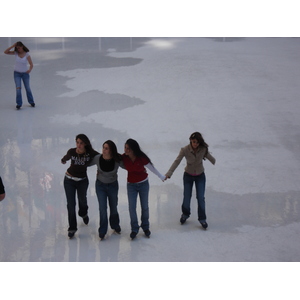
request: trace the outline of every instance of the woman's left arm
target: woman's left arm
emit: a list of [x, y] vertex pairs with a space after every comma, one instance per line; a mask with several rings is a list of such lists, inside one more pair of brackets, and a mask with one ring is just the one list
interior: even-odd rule
[[98, 154], [91, 160], [90, 160], [87, 166], [89, 167], [95, 165], [99, 162], [100, 156], [100, 154]]
[[146, 167], [152, 172], [156, 175], [163, 181], [167, 180], [166, 179], [166, 176], [164, 176], [150, 163], [149, 163], [146, 165], [144, 166]]
[[207, 150], [207, 154], [205, 155], [205, 159], [206, 158], [214, 165], [216, 161], [216, 160]]
[[25, 72], [29, 74], [32, 70], [33, 68], [33, 63], [30, 55], [28, 55], [27, 59], [29, 64], [29, 68], [27, 72]]
[[122, 159], [119, 163], [119, 165], [121, 168], [126, 170], [126, 168]]

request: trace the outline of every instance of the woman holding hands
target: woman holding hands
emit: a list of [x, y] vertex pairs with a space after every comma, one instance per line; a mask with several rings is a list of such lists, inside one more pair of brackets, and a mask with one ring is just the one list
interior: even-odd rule
[[198, 219], [202, 227], [205, 229], [209, 226], [206, 221], [205, 200], [205, 192], [206, 178], [203, 165], [203, 160], [207, 159], [213, 164], [215, 164], [215, 158], [210, 154], [208, 150], [208, 146], [199, 132], [195, 132], [191, 134], [190, 139], [190, 143], [186, 146], [181, 149], [178, 156], [175, 160], [166, 174], [166, 178], [171, 178], [173, 173], [180, 163], [184, 156], [187, 163], [183, 177], [184, 193], [183, 192], [182, 214], [180, 220], [181, 224], [184, 224], [191, 214], [190, 205], [192, 195], [192, 191], [193, 185], [195, 182], [196, 192], [196, 196], [198, 203]]
[[65, 192], [67, 200], [68, 219], [69, 223], [68, 233], [68, 237], [72, 238], [77, 230], [76, 207], [76, 194], [77, 192], [79, 210], [78, 211], [78, 215], [82, 218], [84, 223], [87, 225], [89, 221], [88, 212], [87, 195], [87, 191], [89, 183], [87, 172], [87, 168], [94, 157], [99, 153], [94, 150], [88, 137], [84, 134], [78, 134], [75, 139], [76, 143], [76, 148], [72, 148], [68, 150], [66, 154], [60, 161], [64, 164], [69, 160], [71, 160], [71, 163], [65, 174], [64, 183]]
[[[150, 231], [148, 197], [149, 199], [149, 188], [148, 175], [145, 168], [146, 167], [163, 181], [167, 178], [160, 174], [157, 170], [153, 165], [149, 157], [141, 150], [139, 145], [136, 141], [132, 139], [128, 139], [125, 144], [124, 151], [125, 152], [122, 156], [124, 167], [128, 172], [127, 181], [127, 191], [129, 206], [129, 210], [131, 222], [131, 233], [130, 235], [131, 239], [134, 239], [138, 233], [140, 227], [142, 228], [146, 236], [146, 237], [150, 237], [151, 232]], [[139, 195], [141, 207], [141, 225], [139, 226], [136, 209], [137, 203], [137, 196]]]
[[[97, 165], [97, 178], [95, 184], [96, 192], [98, 200], [99, 205], [99, 209], [100, 223], [98, 231], [100, 240], [103, 240], [107, 232], [108, 228], [108, 220], [109, 222], [111, 227], [116, 233], [121, 234], [120, 220], [117, 208], [118, 204], [118, 193], [119, 189], [118, 178], [117, 172], [121, 162], [121, 155], [117, 152], [117, 148], [114, 142], [110, 140], [105, 141], [103, 144], [102, 149], [102, 153], [95, 156], [90, 165]], [[107, 209], [107, 204], [109, 204], [110, 212], [109, 220], [108, 218]]]

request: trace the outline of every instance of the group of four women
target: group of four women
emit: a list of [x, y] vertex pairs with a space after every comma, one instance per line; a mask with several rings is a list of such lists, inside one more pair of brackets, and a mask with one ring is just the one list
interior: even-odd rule
[[[160, 173], [154, 166], [150, 159], [141, 149], [137, 141], [133, 139], [128, 139], [125, 144], [124, 150], [124, 154], [120, 155], [114, 142], [110, 140], [103, 143], [101, 154], [94, 150], [88, 137], [83, 134], [76, 135], [76, 148], [69, 149], [67, 153], [60, 161], [64, 164], [71, 159], [70, 167], [67, 169], [64, 180], [64, 185], [67, 201], [68, 219], [69, 223], [68, 234], [69, 238], [72, 238], [77, 230], [76, 209], [76, 192], [79, 206], [78, 215], [82, 218], [84, 223], [88, 225], [89, 219], [88, 215], [87, 192], [89, 182], [87, 174], [87, 167], [97, 164], [97, 177], [95, 185], [99, 204], [100, 224], [98, 232], [101, 240], [104, 238], [108, 230], [108, 222], [113, 230], [117, 233], [121, 233], [120, 220], [117, 208], [118, 204], [118, 193], [119, 187], [117, 174], [119, 167], [127, 170], [127, 191], [131, 228], [130, 238], [134, 239], [137, 235], [141, 226], [146, 237], [150, 237], [149, 208], [148, 204], [149, 190], [148, 174], [145, 167], [156, 175], [163, 181], [171, 177], [173, 173], [181, 161], [184, 156], [187, 162], [184, 174], [184, 194], [182, 206], [182, 213], [180, 221], [183, 225], [190, 216], [190, 204], [192, 193], [193, 183], [195, 182], [198, 205], [198, 219], [204, 229], [208, 226], [206, 221], [205, 204], [205, 184], [206, 180], [202, 161], [207, 158], [212, 164], [215, 164], [215, 159], [208, 151], [208, 146], [199, 132], [195, 132], [190, 137], [190, 143], [181, 149], [179, 154], [165, 176]], [[139, 195], [141, 207], [141, 224], [139, 224], [137, 213], [137, 199]], [[108, 205], [110, 209], [109, 219], [107, 213]]]

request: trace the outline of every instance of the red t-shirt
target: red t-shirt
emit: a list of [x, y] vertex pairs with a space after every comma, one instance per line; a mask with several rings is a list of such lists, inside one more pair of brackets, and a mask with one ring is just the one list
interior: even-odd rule
[[148, 174], [144, 166], [148, 164], [150, 162], [147, 158], [143, 157], [136, 157], [135, 161], [133, 163], [132, 161], [127, 155], [123, 154], [122, 157], [125, 169], [128, 171], [127, 181], [130, 183], [135, 183], [140, 182], [148, 178]]

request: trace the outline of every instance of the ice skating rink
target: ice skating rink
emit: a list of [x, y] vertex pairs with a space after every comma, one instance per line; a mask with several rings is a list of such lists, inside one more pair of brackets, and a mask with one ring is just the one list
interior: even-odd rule
[[[0, 171], [6, 190], [6, 198], [0, 204], [0, 262], [252, 262], [298, 262], [300, 258], [299, 222], [300, 196], [299, 174], [300, 166], [300, 110], [299, 97], [300, 61], [300, 38], [24, 38], [20, 38], [30, 51], [34, 66], [31, 76], [31, 86], [36, 102], [36, 108], [29, 107], [23, 88], [23, 106], [19, 111], [15, 109], [15, 91], [13, 79], [14, 57], [0, 54], [1, 70], [1, 108]], [[90, 182], [88, 197], [90, 222], [87, 227], [79, 218], [79, 229], [72, 241], [67, 238], [67, 214], [63, 180], [67, 165], [61, 165], [60, 160], [69, 148], [75, 147], [75, 135], [83, 132], [90, 138], [95, 149], [100, 151], [104, 140], [111, 139], [117, 144], [119, 152], [123, 153], [124, 142], [130, 137], [136, 139], [161, 173], [166, 173], [182, 146], [187, 145], [189, 135], [196, 130], [202, 132], [217, 162], [215, 166], [204, 161], [207, 179], [206, 203], [209, 227], [207, 231], [202, 230], [197, 220], [195, 194], [192, 200], [192, 215], [183, 227], [179, 222], [183, 189], [182, 178], [185, 161], [181, 163], [171, 179], [163, 183], [150, 172], [150, 205], [151, 239], [146, 239], [141, 232], [133, 242], [129, 239], [130, 229], [126, 190], [126, 171], [119, 170], [119, 209], [122, 231], [121, 236], [109, 231], [105, 241], [100, 241], [97, 232], [99, 220], [97, 200], [94, 185], [97, 168], [91, 167], [88, 172]], [[19, 38], [0, 38], [3, 51]]]
[[[0, 59], [1, 66], [0, 79], [0, 174], [5, 185], [6, 197], [0, 204], [0, 262], [8, 299], [19, 299], [21, 294], [51, 300], [58, 290], [65, 290], [65, 295], [80, 299], [91, 293], [98, 295], [114, 290], [121, 295], [155, 286], [160, 288], [149, 292], [147, 299], [153, 299], [155, 293], [170, 299], [170, 292], [177, 299], [186, 297], [187, 286], [197, 291], [200, 281], [207, 288], [198, 295], [232, 295], [234, 290], [241, 300], [261, 296], [260, 289], [280, 299], [295, 288], [295, 269], [300, 261], [299, 218], [300, 188], [299, 184], [300, 152], [299, 90], [300, 66], [300, 38], [16, 38], [2, 37]], [[188, 144], [188, 136], [195, 131], [201, 131], [216, 161], [216, 166], [204, 161], [207, 180], [206, 201], [209, 230], [202, 230], [197, 220], [195, 192], [192, 199], [192, 216], [182, 227], [179, 222], [183, 188], [182, 179], [185, 162], [181, 163], [170, 180], [162, 182], [150, 172], [150, 219], [152, 235], [150, 239], [145, 238], [141, 232], [133, 242], [129, 239], [130, 227], [126, 190], [126, 171], [119, 170], [119, 209], [122, 233], [118, 235], [109, 230], [105, 240], [100, 241], [97, 233], [99, 221], [98, 204], [94, 188], [96, 167], [88, 168], [89, 182], [88, 198], [90, 222], [87, 227], [78, 217], [78, 231], [71, 241], [67, 236], [68, 222], [63, 180], [67, 165], [61, 165], [60, 160], [69, 148], [75, 147], [75, 135], [85, 133], [92, 141], [94, 148], [100, 152], [104, 140], [111, 139], [117, 144], [119, 152], [123, 153], [124, 142], [130, 137], [136, 139], [160, 172], [164, 174], [177, 156], [180, 148]], [[23, 88], [23, 107], [18, 112], [15, 108], [15, 89], [13, 79], [14, 57], [2, 54], [4, 50], [19, 39], [29, 48], [34, 65], [31, 75], [31, 86], [36, 104], [35, 108], [29, 107]], [[287, 270], [266, 262], [292, 262]], [[84, 283], [88, 290], [76, 286], [77, 279]], [[89, 264], [58, 264], [61, 262], [85, 262]], [[50, 264], [23, 264], [26, 262], [53, 262]], [[248, 289], [249, 279], [253, 285], [249, 294], [241, 287]], [[243, 262], [260, 262], [259, 266]]]

